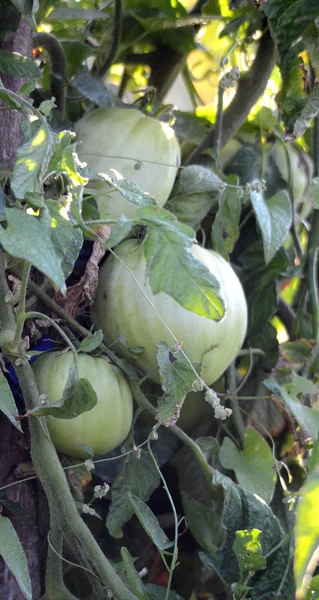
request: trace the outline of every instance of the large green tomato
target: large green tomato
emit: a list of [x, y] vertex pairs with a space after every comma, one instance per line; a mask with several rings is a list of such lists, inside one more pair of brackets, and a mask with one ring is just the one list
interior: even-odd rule
[[[196, 245], [192, 245], [192, 251], [196, 258], [205, 265], [216, 277], [220, 284], [220, 290], [226, 306], [226, 312], [222, 320], [218, 322], [190, 312], [165, 293], [153, 294], [147, 281], [146, 264], [143, 245], [134, 240], [129, 240], [120, 244], [116, 249], [116, 253], [125, 263], [141, 286], [149, 299], [182, 346], [184, 350], [192, 361], [203, 363], [202, 376], [208, 386], [218, 379], [236, 356], [244, 340], [247, 324], [247, 307], [242, 287], [239, 280], [230, 265], [219, 255]], [[153, 380], [159, 382], [159, 377], [156, 356], [156, 342], [165, 341], [171, 346], [176, 343], [143, 295], [128, 271], [116, 257], [110, 256], [101, 267], [95, 302], [93, 306], [93, 319], [97, 328], [102, 329], [106, 342], [114, 347], [120, 353], [131, 359], [130, 353], [117, 341], [119, 333], [124, 334], [129, 348], [143, 346], [145, 351], [136, 357], [136, 363], [144, 373], [150, 372]]]
[[[80, 160], [86, 162], [90, 168], [97, 173], [104, 173], [114, 178], [114, 174], [111, 169], [115, 170], [123, 177], [137, 184], [141, 189], [154, 197], [159, 205], [163, 206], [168, 198], [175, 180], [180, 159], [180, 148], [171, 126], [144, 115], [136, 109], [123, 109], [114, 107], [99, 109], [85, 115], [74, 127], [78, 141], [83, 142], [78, 144], [77, 149]], [[129, 219], [133, 217], [138, 207], [127, 200], [118, 192], [112, 191], [107, 183], [93, 181], [89, 184], [100, 192], [95, 198], [100, 213], [108, 213], [114, 220], [124, 213]]]
[[[92, 448], [95, 455], [103, 455], [118, 446], [126, 437], [131, 426], [133, 410], [132, 398], [129, 386], [125, 378], [119, 369], [102, 358], [95, 358], [86, 354], [78, 354], [78, 367], [79, 377], [87, 379], [91, 384], [97, 396], [97, 404], [90, 410], [72, 419], [59, 419], [49, 416], [47, 418], [48, 429], [52, 440], [58, 451], [74, 457], [87, 458], [87, 453], [77, 444], [84, 444]], [[54, 402], [62, 398], [71, 368], [74, 364], [73, 353], [48, 352], [34, 362], [33, 368], [39, 392], [46, 395], [49, 403]]]

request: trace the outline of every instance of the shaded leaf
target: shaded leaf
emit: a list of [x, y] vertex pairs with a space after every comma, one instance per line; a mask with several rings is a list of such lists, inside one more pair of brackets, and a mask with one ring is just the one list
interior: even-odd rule
[[208, 552], [215, 553], [222, 544], [225, 533], [219, 519], [210, 506], [208, 506], [201, 502], [190, 497], [184, 493], [182, 495], [183, 506], [188, 526], [192, 534], [200, 546]]
[[51, 221], [50, 233], [52, 242], [57, 256], [60, 260], [65, 280], [72, 273], [75, 262], [79, 255], [83, 242], [83, 235], [80, 229], [73, 227], [72, 222], [63, 216], [60, 211], [58, 206], [52, 201], [47, 201], [46, 204], [50, 213]]
[[276, 481], [276, 474], [273, 468], [274, 460], [269, 446], [266, 441], [256, 429], [249, 427], [246, 430], [244, 438], [244, 447], [242, 451], [238, 450], [231, 438], [225, 437], [220, 451], [219, 458], [221, 463], [224, 468], [234, 470], [239, 484], [247, 491], [258, 495], [269, 504], [273, 494]]
[[179, 418], [179, 409], [182, 405], [182, 402], [188, 392], [192, 391], [192, 386], [196, 378], [195, 372], [199, 373], [201, 365], [196, 363], [194, 365], [194, 370], [179, 349], [172, 351], [166, 342], [157, 342], [157, 360], [162, 381], [162, 388], [165, 394], [158, 400], [158, 412], [157, 419], [166, 424], [174, 423]]
[[166, 588], [153, 584], [149, 583], [145, 585], [145, 589], [147, 590], [149, 594], [148, 598], [150, 599], [148, 600], [184, 600], [177, 592], [171, 591], [169, 592], [168, 596], [166, 596], [167, 592]]
[[7, 381], [2, 372], [0, 372], [0, 411], [2, 411], [14, 426], [22, 433], [22, 430], [20, 422], [15, 420], [14, 416], [18, 414], [18, 410], [16, 406], [14, 398], [9, 385]]
[[314, 89], [311, 93], [307, 98], [306, 102], [299, 116], [296, 120], [294, 126], [294, 137], [301, 137], [309, 127], [312, 120], [318, 115], [319, 109], [319, 85], [317, 84]]
[[95, 77], [93, 77], [87, 67], [84, 67], [76, 73], [75, 77], [71, 80], [72, 87], [79, 91], [84, 97], [90, 100], [99, 107], [106, 107], [113, 106], [114, 102], [112, 97], [110, 93], [103, 83], [99, 82]]
[[32, 600], [32, 589], [28, 566], [25, 554], [15, 530], [10, 520], [0, 514], [0, 555], [8, 567], [15, 577], [22, 593], [27, 600]]
[[82, 19], [85, 20], [109, 19], [109, 14], [101, 11], [88, 8], [79, 8], [75, 7], [71, 8], [58, 7], [49, 13], [46, 17], [47, 20], [56, 20], [61, 21]]
[[36, 407], [27, 414], [38, 417], [45, 416], [50, 416], [61, 419], [72, 419], [83, 413], [92, 409], [97, 403], [97, 396], [90, 382], [87, 379], [81, 378], [70, 386], [67, 383], [62, 399], [50, 404]]
[[172, 547], [173, 543], [169, 539], [163, 531], [160, 526], [158, 520], [149, 507], [141, 500], [137, 497], [131, 494], [128, 494], [133, 509], [137, 517], [147, 534], [150, 538], [155, 546], [161, 551], [163, 551], [171, 547]]
[[112, 536], [118, 538], [122, 537], [122, 527], [131, 517], [134, 512], [128, 494], [128, 492], [146, 502], [154, 490], [158, 487], [160, 480], [158, 473], [154, 468], [153, 460], [149, 453], [142, 450], [139, 458], [133, 455], [124, 459], [121, 470], [112, 487], [112, 501], [106, 521], [107, 528]]
[[148, 596], [141, 578], [139, 574], [134, 565], [133, 559], [129, 551], [125, 547], [121, 547], [121, 555], [123, 562], [125, 571], [134, 593], [138, 598], [140, 600], [148, 600]]
[[319, 465], [319, 436], [318, 436], [312, 447], [307, 463], [307, 469], [309, 473], [312, 473]]
[[292, 213], [291, 206], [288, 195], [283, 189], [265, 202], [262, 193], [253, 191], [251, 194], [251, 202], [262, 234], [264, 249], [265, 260], [266, 264], [271, 260], [279, 249], [284, 243], [292, 222]]
[[224, 182], [211, 170], [205, 167], [198, 165], [193, 165], [183, 168], [171, 193], [169, 200], [166, 205], [166, 209], [173, 213], [179, 221], [197, 230], [201, 221], [208, 213], [215, 204], [219, 195], [225, 187]]
[[309, 340], [303, 339], [298, 340], [290, 341], [280, 344], [279, 349], [280, 355], [284, 357], [288, 361], [295, 364], [306, 365], [310, 358], [313, 350], [313, 344]]
[[7, 208], [6, 213], [7, 226], [6, 229], [0, 226], [0, 242], [5, 250], [12, 256], [26, 260], [47, 276], [62, 293], [66, 290], [64, 274], [47, 230], [41, 223], [38, 218], [27, 214], [23, 211], [15, 208]]
[[319, 411], [316, 410], [303, 405], [298, 398], [298, 395], [309, 394], [318, 394], [318, 387], [304, 377], [294, 375], [291, 381], [280, 386], [274, 379], [268, 379], [264, 381], [264, 385], [281, 398], [293, 415], [302, 429], [315, 440], [318, 438], [319, 426]]
[[0, 23], [0, 40], [4, 40], [8, 39], [15, 33], [18, 28], [20, 22], [21, 14], [13, 4], [7, 0], [0, 0], [0, 12], [1, 16]]
[[[228, 256], [232, 251], [235, 244], [239, 236], [239, 221], [241, 209], [241, 201], [238, 197], [236, 188], [231, 187], [226, 187], [219, 200], [219, 208], [214, 221], [211, 234], [213, 249], [228, 260]], [[237, 186], [237, 177], [229, 176], [228, 179], [228, 183]]]
[[111, 235], [109, 239], [105, 242], [104, 246], [107, 248], [111, 248], [116, 246], [127, 237], [130, 232], [132, 228], [132, 224], [131, 220], [124, 216], [126, 215], [121, 215], [115, 224], [111, 226]]
[[82, 352], [89, 353], [94, 351], [102, 343], [103, 339], [103, 334], [101, 330], [99, 330], [94, 333], [89, 335], [85, 338], [81, 342], [78, 349], [78, 352]]

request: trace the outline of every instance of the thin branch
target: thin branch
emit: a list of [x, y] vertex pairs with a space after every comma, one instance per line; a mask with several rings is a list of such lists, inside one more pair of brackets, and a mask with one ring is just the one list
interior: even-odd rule
[[[263, 93], [275, 65], [274, 43], [267, 29], [260, 40], [258, 50], [253, 65], [247, 74], [239, 80], [237, 92], [234, 98], [223, 114], [223, 124], [220, 142], [222, 148], [235, 134], [244, 122], [250, 111]], [[197, 162], [203, 152], [209, 148], [215, 145], [216, 133], [215, 125], [205, 137], [188, 160], [186, 164], [193, 164]]]
[[121, 38], [122, 26], [122, 4], [121, 0], [115, 0], [114, 20], [113, 29], [113, 35], [111, 47], [108, 55], [103, 65], [99, 68], [97, 73], [97, 77], [101, 79], [106, 75], [109, 69], [115, 61], [118, 51], [120, 43]]

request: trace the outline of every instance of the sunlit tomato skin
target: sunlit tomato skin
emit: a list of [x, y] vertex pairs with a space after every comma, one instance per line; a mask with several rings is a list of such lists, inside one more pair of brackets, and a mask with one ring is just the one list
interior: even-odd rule
[[[84, 444], [92, 449], [95, 455], [103, 455], [118, 446], [126, 437], [131, 427], [133, 410], [132, 398], [129, 386], [124, 376], [118, 368], [110, 364], [102, 358], [95, 358], [86, 354], [78, 354], [78, 367], [79, 377], [87, 379], [91, 384], [97, 396], [97, 404], [90, 410], [72, 419], [58, 419], [51, 416], [47, 416], [47, 424], [52, 441], [59, 452], [72, 456], [82, 458], [88, 458], [88, 453], [77, 444]], [[72, 353], [48, 352], [34, 362], [33, 367], [36, 381], [40, 394], [45, 394], [49, 403], [54, 402], [62, 398], [64, 389], [68, 379], [71, 368], [74, 364], [74, 358]]]
[[[116, 107], [99, 109], [85, 115], [74, 127], [79, 142], [77, 149], [79, 159], [84, 162], [96, 173], [104, 173], [116, 179], [111, 169], [115, 170], [123, 177], [137, 184], [143, 192], [147, 192], [154, 197], [159, 205], [163, 206], [166, 202], [173, 186], [180, 160], [180, 150], [178, 142], [171, 127], [151, 117], [146, 116], [136, 109], [123, 109]], [[95, 196], [100, 214], [108, 213], [111, 218], [116, 219], [122, 214], [130, 218], [134, 217], [138, 206], [128, 201], [118, 192], [112, 191], [107, 183], [93, 181], [89, 184], [101, 193]]]
[[[143, 245], [134, 240], [128, 240], [116, 247], [116, 253], [127, 266], [157, 311], [192, 361], [203, 363], [202, 376], [208, 386], [218, 379], [236, 356], [242, 345], [245, 336], [247, 324], [247, 305], [241, 284], [231, 266], [219, 255], [196, 245], [192, 245], [192, 251], [196, 258], [205, 265], [216, 277], [220, 284], [220, 290], [226, 306], [226, 312], [220, 323], [196, 314], [185, 309], [167, 294], [161, 293], [154, 296], [147, 281], [146, 264]], [[120, 353], [132, 360], [130, 353], [117, 341], [119, 333], [124, 334], [129, 348], [144, 346], [144, 352], [136, 357], [136, 364], [145, 373], [150, 372], [150, 377], [155, 381], [160, 382], [156, 358], [156, 342], [165, 341], [172, 347], [175, 341], [165, 327], [152, 307], [143, 295], [130, 273], [116, 257], [110, 255], [100, 269], [96, 298], [93, 307], [93, 318], [96, 328], [102, 329], [106, 342], [114, 347]]]

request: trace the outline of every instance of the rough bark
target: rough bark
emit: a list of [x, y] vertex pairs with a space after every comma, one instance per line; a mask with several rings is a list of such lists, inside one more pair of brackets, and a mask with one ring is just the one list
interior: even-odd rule
[[[15, 155], [17, 147], [22, 143], [22, 136], [20, 130], [20, 124], [23, 118], [23, 114], [19, 111], [12, 109], [2, 109], [7, 106], [1, 99], [0, 102], [0, 168], [11, 168], [15, 161]], [[31, 58], [32, 48], [32, 34], [29, 26], [22, 18], [19, 27], [15, 34], [5, 41], [0, 41], [0, 49], [7, 52], [17, 52], [28, 58]], [[18, 92], [23, 82], [23, 79], [1, 74], [1, 78], [4, 86], [14, 92]]]
[[[32, 582], [33, 600], [38, 600], [41, 596], [41, 542], [38, 521], [39, 514], [37, 482], [28, 482], [8, 488], [5, 492], [8, 499], [19, 504], [23, 511], [24, 515], [20, 517], [14, 516], [4, 510], [3, 514], [11, 519], [25, 552]], [[15, 469], [18, 464], [25, 463], [30, 460], [26, 437], [15, 429], [6, 417], [0, 413], [0, 487], [15, 480]], [[21, 144], [22, 140], [20, 129], [21, 122], [24, 117], [22, 113], [16, 110], [10, 109], [0, 99], [0, 169], [7, 169], [13, 167], [17, 147]], [[31, 59], [32, 41], [32, 36], [30, 28], [22, 18], [18, 30], [7, 41], [0, 41], [0, 49], [9, 52], [15, 51]], [[25, 600], [25, 596], [21, 592], [14, 577], [0, 557], [0, 598], [4, 600]], [[4, 86], [13, 91], [18, 92], [24, 80], [0, 74]]]

